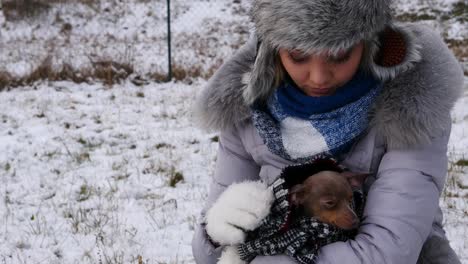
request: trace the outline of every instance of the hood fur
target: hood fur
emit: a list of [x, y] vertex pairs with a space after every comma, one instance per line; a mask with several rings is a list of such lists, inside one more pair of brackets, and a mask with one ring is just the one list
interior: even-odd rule
[[258, 38], [263, 43], [267, 43], [274, 49], [282, 48], [293, 49], [298, 49], [306, 53], [314, 53], [326, 50], [334, 53], [350, 48], [360, 41], [372, 39], [377, 33], [382, 31], [391, 20], [390, 0], [290, 0], [286, 1], [270, 0], [254, 0], [250, 15]]
[[[378, 64], [375, 57], [379, 50], [372, 51], [369, 63], [369, 67], [375, 77], [385, 82], [383, 91], [378, 97], [371, 113], [371, 125], [377, 128], [378, 134], [383, 136], [389, 148], [399, 148], [424, 144], [432, 138], [442, 134], [448, 126], [447, 122], [456, 99], [460, 96], [463, 84], [463, 72], [461, 66], [438, 34], [425, 26], [416, 24], [399, 24], [390, 26], [391, 30], [401, 35], [406, 43], [406, 52], [404, 58], [398, 65], [384, 66]], [[220, 130], [229, 129], [237, 123], [248, 120], [250, 116], [250, 108], [243, 95], [247, 87], [246, 83], [252, 70], [257, 51], [257, 40], [254, 36], [228, 61], [218, 70], [198, 97], [195, 104], [195, 116], [197, 124], [208, 130]]]
[[376, 128], [378, 132], [384, 139], [389, 148], [401, 148], [429, 143], [432, 138], [442, 136], [451, 125], [450, 111], [462, 93], [464, 74], [461, 66], [438, 34], [426, 26], [420, 25], [418, 26], [406, 26], [400, 29], [413, 34], [404, 36], [407, 41], [407, 53], [408, 63], [387, 68], [376, 65], [373, 71], [378, 75], [390, 79], [385, 85], [381, 94], [374, 105], [374, 109], [371, 113], [371, 120], [370, 125]]

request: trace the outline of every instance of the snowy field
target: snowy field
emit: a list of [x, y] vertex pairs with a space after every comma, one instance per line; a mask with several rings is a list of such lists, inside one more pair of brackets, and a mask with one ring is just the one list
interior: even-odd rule
[[[216, 159], [217, 135], [203, 133], [192, 124], [190, 107], [195, 96], [206, 83], [201, 77], [182, 82], [154, 83], [137, 86], [128, 80], [110, 87], [99, 82], [77, 84], [69, 81], [43, 81], [0, 92], [0, 223], [0, 263], [115, 263], [194, 264], [190, 243], [199, 212], [204, 203]], [[70, 4], [54, 5], [46, 16], [10, 22], [0, 16], [0, 70], [18, 76], [27, 75], [49, 55], [57, 67], [67, 62], [76, 68], [87, 67], [91, 58], [115, 59], [133, 63], [135, 74], [144, 76], [156, 72], [165, 72], [164, 27], [164, 13], [155, 10], [165, 10], [165, 1], [103, 1], [95, 5], [83, 5], [77, 0]], [[188, 67], [201, 67], [201, 71], [209, 72], [244, 41], [249, 33], [246, 12], [247, 1], [198, 1], [174, 1], [174, 41], [178, 51], [174, 56], [176, 63]], [[447, 184], [440, 202], [445, 214], [444, 225], [452, 245], [461, 257], [463, 264], [468, 264], [468, 78], [465, 93], [453, 112], [453, 124], [448, 153], [450, 161]], [[436, 17], [451, 13], [457, 1], [402, 1], [397, 4], [399, 14], [405, 17], [429, 15]], [[463, 43], [467, 38], [466, 19], [449, 18], [424, 22], [433, 25], [450, 41]], [[62, 32], [65, 22], [71, 25], [71, 32]], [[94, 16], [95, 10], [109, 10]], [[459, 59], [466, 65], [466, 58]]]
[[209, 179], [214, 165], [216, 145], [214, 136], [204, 134], [195, 129], [189, 120], [189, 106], [199, 85], [187, 85], [172, 83], [161, 85], [154, 84], [137, 88], [128, 83], [108, 89], [100, 85], [78, 85], [66, 82], [40, 84], [34, 87], [19, 88], [2, 94], [0, 101], [1, 125], [1, 150], [0, 159], [1, 181], [0, 192], [2, 199], [0, 207], [0, 263], [78, 263], [137, 263], [139, 255], [145, 263], [193, 263], [191, 253], [190, 242], [197, 215], [206, 197]]

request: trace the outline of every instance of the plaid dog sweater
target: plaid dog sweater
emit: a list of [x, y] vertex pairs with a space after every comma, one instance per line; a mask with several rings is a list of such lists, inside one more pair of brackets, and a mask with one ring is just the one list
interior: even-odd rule
[[[300, 165], [289, 166], [284, 169], [279, 177], [272, 185], [275, 200], [272, 206], [270, 214], [263, 220], [258, 228], [248, 233], [246, 242], [237, 246], [237, 250], [242, 260], [249, 262], [258, 255], [268, 255], [285, 254], [295, 259], [300, 263], [305, 264], [315, 263], [316, 257], [319, 250], [322, 246], [338, 241], [345, 241], [356, 236], [356, 230], [347, 231], [325, 223], [321, 222], [316, 219], [302, 215], [296, 210], [294, 210], [289, 201], [289, 191], [291, 187], [302, 182], [309, 176], [325, 170], [332, 171], [341, 172], [345, 169], [337, 163], [334, 159], [320, 157], [309, 163]], [[354, 199], [352, 206], [359, 218], [361, 218], [364, 204], [364, 196], [362, 190], [353, 190]]]

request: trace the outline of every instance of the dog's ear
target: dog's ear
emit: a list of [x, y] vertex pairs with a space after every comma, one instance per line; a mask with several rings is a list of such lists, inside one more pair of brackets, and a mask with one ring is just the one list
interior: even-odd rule
[[339, 174], [346, 178], [351, 187], [356, 188], [361, 188], [367, 178], [370, 174], [368, 173], [362, 173], [347, 171], [345, 171]]
[[292, 205], [298, 206], [303, 204], [306, 198], [306, 193], [305, 186], [302, 184], [297, 184], [292, 187], [289, 192], [290, 192], [290, 201]]

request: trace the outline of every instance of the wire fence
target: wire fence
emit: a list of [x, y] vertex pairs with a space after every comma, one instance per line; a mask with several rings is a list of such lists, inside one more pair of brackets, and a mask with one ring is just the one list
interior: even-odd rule
[[0, 5], [0, 73], [6, 73], [12, 76], [44, 75], [48, 73], [37, 73], [38, 69], [50, 68], [58, 79], [61, 73], [79, 79], [77, 75], [97, 77], [96, 75], [119, 77], [137, 76], [144, 79], [164, 80], [173, 79], [181, 80], [199, 77], [208, 78], [226, 57], [230, 56], [249, 36], [249, 25], [247, 16], [249, 0], [95, 0], [1, 0]]
[[249, 34], [249, 25], [247, 16], [249, 1], [231, 0], [218, 1], [196, 0], [190, 2], [170, 0], [169, 4], [170, 6], [171, 36], [172, 57], [173, 65], [173, 76], [179, 78], [180, 71], [188, 70], [187, 74], [191, 76], [196, 76], [209, 77], [225, 58], [231, 55], [241, 44], [245, 42]]
[[[231, 55], [248, 39], [250, 26], [248, 15], [251, 0], [53, 0], [0, 0], [0, 88], [12, 83], [4, 80], [18, 78], [24, 81], [33, 81], [40, 78], [83, 80], [94, 78], [102, 79], [109, 84], [128, 78], [164, 81], [172, 79], [181, 80], [190, 80], [197, 77], [209, 78], [225, 59]], [[466, 2], [457, 0], [452, 3], [414, 0], [396, 0], [397, 17], [404, 21], [422, 20], [442, 33], [455, 54], [468, 70], [468, 57], [466, 51], [467, 32], [466, 28]]]

